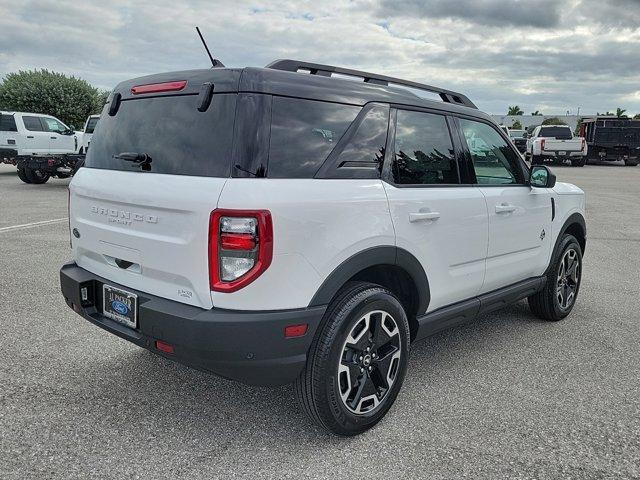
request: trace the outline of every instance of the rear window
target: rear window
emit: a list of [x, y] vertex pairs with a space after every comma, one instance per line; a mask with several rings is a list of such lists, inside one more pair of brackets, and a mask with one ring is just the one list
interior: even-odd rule
[[17, 132], [17, 126], [16, 128], [15, 118], [11, 115], [4, 115], [0, 114], [0, 131], [9, 132]]
[[572, 139], [572, 134], [571, 129], [567, 127], [558, 127], [552, 126], [550, 127], [542, 127], [539, 134], [540, 137], [560, 139], [563, 140]]
[[271, 178], [312, 178], [361, 110], [360, 107], [309, 100], [273, 97], [271, 133], [267, 176]]
[[140, 167], [133, 162], [114, 157], [124, 153], [145, 154], [151, 158], [150, 173], [220, 177], [229, 177], [231, 152], [235, 114], [236, 94], [215, 94], [206, 112], [197, 111], [197, 95], [178, 95], [128, 100], [122, 102], [115, 116], [109, 116], [107, 105], [97, 125], [86, 159], [85, 167], [131, 171], [141, 171]]

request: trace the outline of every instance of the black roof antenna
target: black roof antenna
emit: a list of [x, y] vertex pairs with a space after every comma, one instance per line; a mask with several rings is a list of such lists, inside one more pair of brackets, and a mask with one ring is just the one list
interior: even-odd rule
[[225, 66], [222, 62], [217, 59], [214, 59], [201, 33], [200, 29], [196, 25], [196, 29], [199, 36], [209, 57], [211, 61], [213, 69], [214, 68], [224, 68]]

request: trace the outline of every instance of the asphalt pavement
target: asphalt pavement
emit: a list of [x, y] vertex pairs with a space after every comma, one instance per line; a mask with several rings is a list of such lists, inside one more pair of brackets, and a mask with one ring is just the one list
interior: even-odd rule
[[559, 180], [575, 183], [587, 192], [588, 235], [582, 287], [574, 312], [564, 322], [546, 323], [533, 317], [525, 301], [414, 345], [404, 386], [389, 415], [372, 431], [352, 439], [336, 438], [317, 429], [303, 414], [290, 387], [271, 389], [245, 386], [178, 365], [128, 343], [86, 322], [67, 307], [59, 291], [58, 268], [70, 258], [67, 222], [67, 180], [51, 180], [45, 185], [25, 185], [9, 166], [0, 166], [0, 479], [55, 478], [207, 478], [329, 478], [333, 479], [440, 478], [535, 479], [640, 478], [640, 168], [617, 165], [554, 168]]

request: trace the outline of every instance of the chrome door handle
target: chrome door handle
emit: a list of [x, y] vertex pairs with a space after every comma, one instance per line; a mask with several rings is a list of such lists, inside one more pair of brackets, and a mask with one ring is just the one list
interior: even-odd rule
[[513, 205], [505, 204], [495, 205], [495, 212], [498, 213], [508, 213], [513, 212], [517, 210], [517, 207]]
[[434, 221], [440, 218], [440, 212], [415, 212], [413, 213], [409, 213], [409, 221], [413, 223], [414, 222], [429, 220], [433, 220]]

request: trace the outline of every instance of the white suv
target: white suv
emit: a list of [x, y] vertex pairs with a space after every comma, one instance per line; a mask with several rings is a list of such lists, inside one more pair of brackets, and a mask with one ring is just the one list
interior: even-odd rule
[[[195, 70], [162, 74], [123, 82], [113, 91], [99, 121], [85, 163], [70, 183], [70, 224], [73, 261], [60, 269], [62, 292], [70, 308], [103, 329], [168, 358], [239, 381], [259, 385], [295, 384], [303, 406], [318, 424], [340, 435], [356, 435], [377, 423], [393, 404], [404, 379], [411, 342], [526, 297], [535, 316], [558, 321], [570, 313], [578, 293], [586, 238], [584, 193], [574, 185], [559, 183], [545, 165], [528, 168], [504, 132], [462, 94], [402, 80], [324, 65], [282, 60], [261, 68]], [[436, 92], [443, 101], [426, 100], [414, 94], [415, 88]], [[331, 76], [333, 72], [362, 79], [361, 83]]]

